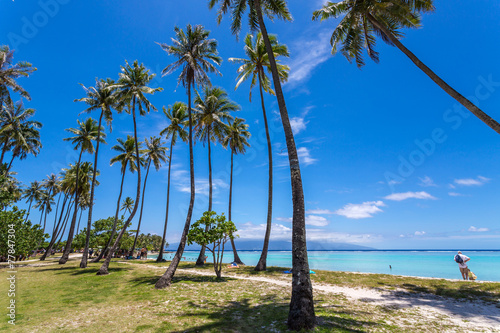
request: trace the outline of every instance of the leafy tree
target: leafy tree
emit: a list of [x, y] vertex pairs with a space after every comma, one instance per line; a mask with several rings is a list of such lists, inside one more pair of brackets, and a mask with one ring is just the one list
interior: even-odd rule
[[6, 172], [6, 164], [0, 164], [0, 210], [3, 210], [7, 207], [11, 205], [21, 199], [22, 191], [20, 187], [20, 184], [14, 176], [17, 173], [13, 172]]
[[[211, 151], [211, 143], [221, 142], [227, 132], [227, 127], [226, 123], [233, 119], [229, 112], [240, 110], [240, 107], [229, 99], [226, 92], [222, 89], [217, 87], [204, 87], [203, 97], [198, 94], [195, 100], [196, 109], [194, 117], [196, 125], [194, 129], [196, 139], [204, 143], [207, 143], [208, 149], [209, 188], [209, 196], [208, 211], [212, 211], [212, 174]], [[196, 265], [202, 266], [204, 263], [205, 251], [205, 247], [202, 246]]]
[[27, 257], [32, 251], [36, 249], [40, 239], [44, 240], [48, 235], [44, 234], [39, 224], [32, 225], [31, 221], [25, 221], [25, 210], [20, 210], [14, 206], [10, 211], [0, 211], [0, 253], [1, 261], [12, 260], [18, 260]]
[[362, 53], [365, 47], [370, 58], [378, 64], [380, 54], [375, 50], [376, 36], [380, 36], [388, 45], [395, 46], [407, 56], [410, 60], [442, 89], [500, 135], [500, 124], [449, 85], [402, 44], [400, 40], [404, 35], [400, 30], [404, 28], [419, 28], [421, 24], [421, 13], [430, 12], [434, 10], [433, 0], [416, 0], [412, 1], [402, 0], [367, 0], [363, 1], [351, 0], [346, 0], [337, 3], [331, 2], [324, 3], [323, 8], [313, 13], [313, 20], [343, 17], [341, 21], [334, 31], [330, 41], [333, 47], [332, 53], [336, 52], [339, 44], [341, 44], [340, 52], [351, 62], [353, 58], [360, 69], [365, 64]]
[[170, 180], [173, 146], [176, 144], [178, 136], [182, 141], [187, 142], [188, 138], [188, 134], [185, 129], [188, 124], [188, 116], [186, 112], [187, 108], [186, 104], [181, 102], [177, 102], [167, 110], [163, 106], [163, 112], [170, 122], [168, 126], [160, 132], [161, 136], [165, 135], [166, 139], [170, 139], [170, 154], [168, 160], [168, 169], [167, 192], [165, 219], [164, 228], [160, 250], [157, 259], [157, 263], [163, 260], [163, 251], [165, 247], [165, 243], [168, 220], [169, 210], [170, 188]]
[[232, 19], [231, 27], [233, 34], [237, 35], [241, 29], [242, 18], [247, 8], [249, 13], [248, 20], [251, 31], [261, 31], [269, 60], [273, 82], [285, 136], [289, 161], [291, 178], [293, 213], [292, 222], [292, 292], [287, 326], [290, 330], [312, 329], [316, 323], [311, 280], [307, 254], [305, 219], [305, 206], [301, 174], [298, 155], [281, 85], [281, 79], [270, 40], [264, 20], [264, 14], [271, 20], [277, 18], [288, 21], [292, 19], [285, 0], [209, 0], [209, 8], [213, 8], [217, 4], [221, 3], [218, 12], [218, 22], [222, 21], [222, 16], [230, 10]]
[[228, 240], [234, 238], [233, 233], [237, 231], [236, 227], [232, 221], [227, 221], [223, 213], [219, 216], [213, 211], [210, 212], [206, 211], [200, 219], [193, 224], [188, 234], [188, 245], [195, 243], [205, 247], [212, 252], [213, 258], [213, 265], [217, 278], [221, 278], [222, 264], [225, 244]]
[[[227, 134], [222, 143], [225, 148], [229, 147], [231, 151], [231, 160], [230, 183], [229, 197], [228, 216], [229, 221], [232, 221], [231, 217], [232, 199], [233, 177], [233, 155], [238, 153], [244, 154], [246, 150], [246, 146], [250, 146], [247, 140], [250, 138], [250, 134], [248, 131], [248, 125], [244, 123], [244, 119], [236, 118], [232, 123], [230, 122], [227, 130]], [[231, 238], [231, 245], [233, 250], [234, 260], [237, 264], [243, 264], [237, 253], [233, 238]]]
[[185, 33], [182, 29], [175, 27], [176, 38], [172, 39], [173, 45], [159, 44], [167, 54], [176, 56], [178, 60], [168, 66], [162, 71], [162, 75], [170, 74], [182, 66], [182, 70], [178, 80], [187, 89], [188, 99], [189, 136], [190, 166], [190, 201], [185, 224], [178, 249], [172, 261], [167, 270], [155, 285], [155, 288], [161, 289], [169, 286], [177, 268], [184, 250], [191, 220], [194, 205], [195, 191], [193, 144], [192, 131], [193, 123], [191, 105], [191, 88], [195, 88], [195, 86], [202, 86], [211, 85], [207, 72], [212, 72], [220, 74], [216, 66], [220, 65], [222, 60], [217, 54], [217, 41], [214, 39], [208, 39], [209, 33], [200, 25], [193, 27], [188, 23]]

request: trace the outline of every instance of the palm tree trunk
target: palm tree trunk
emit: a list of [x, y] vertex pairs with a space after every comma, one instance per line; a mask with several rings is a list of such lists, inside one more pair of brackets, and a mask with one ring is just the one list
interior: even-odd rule
[[[232, 201], [232, 195], [233, 175], [233, 158], [234, 152], [232, 148], [231, 149], [231, 159], [230, 180], [229, 200], [228, 213], [228, 221], [232, 221], [231, 217]], [[239, 257], [235, 246], [234, 239], [230, 238], [232, 248], [234, 257], [233, 261], [239, 265], [244, 265], [244, 264]]]
[[143, 209], [145, 194], [146, 185], [150, 167], [151, 163], [151, 159], [150, 159], [148, 164], [147, 171], [145, 177], [142, 194], [141, 205], [140, 213], [137, 230], [136, 233], [133, 245], [129, 255], [132, 256], [136, 246], [141, 224], [142, 219]]
[[269, 166], [268, 167], [268, 209], [266, 231], [264, 241], [263, 248], [260, 259], [256, 266], [254, 270], [257, 271], [263, 271], [267, 269], [267, 256], [270, 238], [271, 229], [272, 225], [272, 213], [273, 191], [273, 167], [272, 150], [272, 146], [269, 131], [266, 111], [265, 107], [263, 91], [262, 84], [262, 78], [261, 73], [262, 69], [259, 69], [258, 75], [259, 83], [259, 88], [263, 113], [264, 125], [265, 125], [268, 153]]
[[87, 268], [88, 255], [90, 239], [90, 234], [92, 222], [92, 217], [94, 201], [94, 192], [96, 180], [97, 166], [99, 146], [100, 142], [101, 130], [102, 119], [104, 114], [104, 110], [102, 110], [100, 115], [98, 127], [95, 156], [94, 157], [93, 174], [91, 188], [89, 207], [88, 217], [87, 224], [86, 237], [85, 246], [81, 262], [80, 263], [80, 268]]
[[312, 287], [308, 262], [306, 239], [305, 216], [305, 207], [301, 175], [297, 151], [288, 115], [274, 56], [262, 15], [262, 11], [260, 0], [254, 0], [255, 8], [257, 13], [259, 26], [264, 40], [270, 63], [273, 80], [286, 140], [290, 167], [291, 177], [293, 209], [292, 228], [292, 293], [289, 313], [287, 325], [290, 330], [312, 329], [316, 324], [314, 308]]
[[116, 240], [110, 250], [106, 259], [97, 273], [97, 275], [105, 275], [109, 274], [108, 269], [111, 259], [122, 237], [137, 211], [141, 190], [141, 170], [140, 163], [139, 144], [137, 134], [136, 116], [135, 111], [136, 98], [134, 95], [133, 99], [132, 110], [134, 130], [134, 134], [136, 155], [137, 170], [138, 176], [137, 186], [137, 190], [135, 202], [133, 210], [124, 225], [122, 229], [118, 235]]
[[190, 225], [194, 205], [195, 195], [194, 163], [193, 149], [192, 126], [191, 99], [191, 86], [192, 82], [191, 79], [188, 83], [188, 104], [189, 126], [189, 140], [190, 162], [190, 201], [185, 224], [179, 245], [177, 251], [168, 268], [161, 278], [156, 282], [155, 287], [157, 289], [162, 289], [170, 286], [171, 282], [182, 256], [186, 243]]
[[122, 169], [122, 176], [120, 190], [116, 208], [115, 217], [113, 226], [110, 237], [105, 247], [100, 252], [99, 256], [92, 260], [93, 263], [98, 262], [102, 259], [105, 253], [109, 248], [112, 243], [112, 241], [116, 232], [116, 230], [118, 219], [120, 207], [120, 203], [122, 195], [124, 179], [126, 171], [126, 168], [127, 162], [126, 162]]
[[162, 241], [159, 254], [156, 261], [159, 262], [163, 260], [163, 253], [166, 240], [166, 234], [168, 221], [169, 205], [170, 183], [170, 178], [171, 166], [172, 156], [173, 142], [171, 141], [170, 149], [169, 164], [168, 172], [167, 189], [167, 197], [166, 206], [165, 221], [163, 234]]
[[[208, 211], [212, 211], [212, 174], [211, 155], [210, 124], [207, 129], [208, 145], [208, 154], [209, 176], [209, 202]], [[202, 245], [199, 255], [199, 256], [196, 262], [196, 266], [203, 266], [205, 261], [205, 250], [206, 246]], [[208, 231], [208, 224], [205, 229], [205, 232]]]
[[[55, 227], [54, 225], [54, 227], [51, 239], [45, 253], [44, 253], [40, 259], [40, 261], [44, 261], [48, 255], [49, 256], [50, 256], [50, 252], [52, 249], [58, 236], [61, 229], [60, 228], [62, 220], [63, 220], [64, 210], [68, 198], [66, 194], [65, 194], [63, 202], [63, 205], [60, 213], [59, 220], [56, 225], [54, 220]], [[56, 215], [57, 217], [57, 213], [56, 211]]]
[[30, 214], [30, 211], [32, 203], [33, 200], [31, 200], [33, 199], [29, 200], [29, 206], [28, 208], [27, 215], [24, 222], [27, 222], [28, 219]]
[[408, 58], [432, 80], [447, 93], [471, 112], [478, 118], [500, 135], [500, 124], [480, 109], [470, 101], [450, 86], [443, 80], [421, 61], [409, 50], [388, 30], [381, 24], [378, 21], [375, 17], [368, 13], [367, 17], [372, 24], [386, 35], [392, 43], [398, 47]]
[[83, 209], [80, 210], [80, 215], [78, 220], [78, 224], [76, 229], [76, 233], [74, 234], [78, 235], [79, 231], [79, 228], [83, 212]]
[[74, 234], [74, 233], [79, 205], [79, 175], [80, 169], [81, 157], [83, 153], [83, 147], [80, 152], [76, 172], [75, 198], [74, 210], [72, 219], [64, 252], [62, 256], [59, 261], [59, 264], [64, 264], [68, 261]]
[[56, 223], [59, 210], [58, 212], [58, 210], [60, 202], [61, 197], [61, 193], [59, 193], [58, 199], [56, 207], [55, 216], [54, 214], [54, 219], [53, 234], [54, 232], [56, 227]]
[[13, 161], [15, 159], [16, 155], [14, 154], [13, 154], [10, 162], [7, 167], [6, 172], [7, 173], [10, 171]]
[[0, 158], [0, 165], [4, 164], [3, 163], [4, 156], [7, 150], [7, 147], [8, 139], [6, 138], [3, 143], [2, 152]]

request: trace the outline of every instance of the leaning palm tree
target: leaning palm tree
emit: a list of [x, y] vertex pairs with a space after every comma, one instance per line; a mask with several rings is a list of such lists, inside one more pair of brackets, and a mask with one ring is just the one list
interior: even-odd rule
[[385, 43], [396, 47], [401, 51], [421, 70], [442, 89], [500, 135], [500, 124], [449, 85], [427, 66], [399, 41], [404, 35], [399, 31], [403, 28], [418, 28], [422, 25], [420, 13], [430, 12], [434, 10], [433, 0], [416, 0], [412, 1], [400, 0], [366, 0], [361, 2], [356, 0], [346, 0], [337, 3], [331, 2], [324, 4], [323, 8], [313, 13], [313, 20], [343, 17], [331, 36], [332, 53], [336, 53], [338, 45], [342, 45], [340, 51], [351, 62], [353, 58], [360, 69], [364, 64], [362, 52], [365, 47], [370, 58], [378, 63], [380, 54], [375, 50], [376, 36], [380, 36]]
[[[125, 66], [122, 66], [118, 82], [111, 87], [117, 90], [117, 97], [120, 102], [119, 104], [121, 107], [128, 106], [128, 110], [132, 113], [134, 133], [136, 160], [140, 162], [139, 145], [137, 137], [136, 108], [137, 107], [141, 116], [146, 115], [151, 109], [156, 110], [153, 104], [147, 99], [146, 95], [162, 91], [162, 88], [152, 88], [148, 86], [156, 74], [150, 74], [143, 64], [139, 64], [137, 60], [131, 66], [127, 61]], [[134, 207], [130, 215], [126, 221], [115, 242], [111, 248], [110, 253], [96, 275], [108, 275], [108, 269], [111, 258], [126, 230], [136, 213], [140, 196], [141, 180], [141, 172], [140, 167], [137, 170], [138, 177], [136, 197]]]
[[166, 208], [164, 228], [160, 250], [157, 258], [157, 262], [163, 261], [163, 254], [166, 238], [169, 210], [170, 186], [170, 180], [173, 146], [176, 144], [178, 136], [182, 141], [186, 142], [188, 138], [188, 134], [185, 129], [188, 122], [188, 116], [186, 112], [187, 108], [187, 104], [180, 102], [176, 102], [173, 106], [169, 107], [167, 111], [164, 106], [163, 111], [165, 115], [169, 120], [170, 124], [160, 132], [161, 136], [165, 135], [166, 139], [170, 139], [170, 154], [168, 160], [169, 167], [168, 168], [167, 193]]
[[31, 182], [30, 186], [26, 188], [23, 192], [23, 194], [22, 199], [26, 199], [26, 202], [29, 203], [27, 214], [25, 221], [27, 221], [29, 217], [31, 208], [33, 201], [37, 201], [40, 197], [43, 186], [37, 181], [33, 181], [35, 182]]
[[[223, 89], [216, 87], [207, 87], [204, 88], [203, 97], [198, 94], [195, 100], [195, 113], [194, 117], [195, 123], [194, 133], [197, 140], [207, 143], [208, 149], [209, 186], [209, 196], [208, 211], [212, 211], [212, 175], [211, 152], [211, 142], [221, 142], [226, 134], [227, 123], [233, 119], [229, 112], [240, 110], [240, 107], [229, 99], [227, 94]], [[205, 250], [205, 246], [202, 246], [196, 265], [200, 266], [204, 265]]]
[[186, 28], [186, 32], [175, 26], [176, 39], [172, 39], [173, 45], [163, 44], [159, 44], [167, 54], [176, 56], [178, 60], [166, 67], [162, 72], [163, 76], [173, 73], [177, 68], [183, 67], [178, 80], [187, 89], [188, 101], [189, 135], [190, 167], [190, 201], [185, 224], [177, 252], [167, 270], [154, 286], [159, 289], [169, 286], [179, 263], [184, 250], [190, 225], [194, 203], [195, 195], [194, 169], [193, 146], [192, 130], [193, 122], [191, 108], [191, 88], [195, 88], [195, 86], [203, 86], [210, 85], [210, 80], [206, 72], [212, 72], [220, 74], [216, 66], [221, 64], [221, 59], [217, 54], [217, 41], [214, 39], [208, 39], [209, 33], [200, 25], [192, 27], [189, 23]]
[[134, 241], [134, 243], [130, 251], [130, 255], [132, 256], [136, 245], [139, 234], [142, 219], [146, 186], [150, 168], [152, 162], [157, 172], [161, 168], [162, 162], [167, 162], [166, 152], [169, 148], [164, 147], [161, 138], [156, 137], [152, 136], [149, 140], [146, 137], [145, 142], [146, 147], [144, 151], [145, 155], [146, 171], [143, 188], [141, 202], [141, 206], [138, 224]]
[[[243, 123], [245, 119], [237, 118], [231, 123], [230, 121], [227, 131], [227, 135], [223, 138], [222, 144], [225, 148], [229, 147], [231, 151], [231, 160], [230, 183], [229, 197], [228, 216], [228, 220], [232, 221], [231, 217], [232, 199], [233, 177], [233, 154], [244, 154], [246, 150], [246, 146], [250, 146], [247, 140], [250, 138], [250, 133], [248, 130], [248, 125]], [[230, 238], [234, 256], [234, 261], [238, 264], [243, 264], [237, 253], [233, 237]]]
[[[274, 91], [271, 87], [271, 81], [264, 71], [271, 72], [271, 67], [265, 44], [262, 37], [262, 33], [258, 33], [254, 41], [252, 34], [247, 34], [245, 41], [245, 53], [248, 59], [238, 58], [229, 58], [231, 62], [242, 63], [238, 70], [238, 81], [235, 88], [236, 89], [246, 80], [251, 79], [249, 100], [251, 101], [252, 89], [258, 82], [264, 121], [268, 150], [268, 206], [266, 230], [263, 247], [260, 258], [255, 268], [256, 271], [267, 270], [267, 256], [271, 230], [272, 221], [273, 183], [273, 170], [272, 147], [269, 131], [266, 111], [264, 101], [263, 91], [275, 95]], [[279, 44], [276, 35], [270, 35], [269, 39], [273, 52], [275, 58], [289, 56], [288, 47], [283, 44]], [[288, 78], [289, 67], [285, 65], [280, 64], [278, 59], [276, 59], [276, 64], [281, 82], [285, 82]]]
[[90, 193], [85, 246], [80, 264], [80, 268], [86, 268], [87, 266], [88, 255], [94, 200], [94, 193], [97, 171], [97, 165], [101, 132], [101, 126], [103, 118], [104, 118], [111, 132], [112, 114], [112, 109], [117, 107], [117, 102], [116, 95], [111, 87], [115, 82], [109, 78], [105, 80], [96, 80], [96, 86], [88, 88], [82, 85], [86, 93], [86, 97], [74, 100], [86, 103], [89, 107], [83, 111], [89, 113], [95, 110], [100, 110], [96, 143], [96, 147], [94, 157], [94, 166], [92, 183]]
[[[118, 155], [112, 158], [110, 162], [110, 166], [118, 162], [121, 164], [121, 175], [122, 175], [119, 194], [117, 201], [115, 214], [113, 226], [110, 238], [107, 244], [103, 250], [102, 250], [97, 258], [92, 261], [97, 262], [101, 260], [104, 255], [109, 249], [112, 243], [112, 241], [116, 232], [120, 208], [121, 197], [123, 192], [123, 187], [125, 176], [127, 169], [132, 173], [133, 173], [139, 169], [139, 166], [137, 162], [137, 157], [135, 154], [135, 147], [136, 147], [134, 138], [132, 136], [128, 135], [126, 140], [119, 138], [117, 140], [119, 144], [112, 147], [112, 150], [118, 152]], [[143, 142], [140, 142], [138, 146], [141, 148]], [[142, 150], [139, 151], [142, 153]]]
[[0, 46], [0, 110], [4, 102], [9, 102], [12, 100], [10, 96], [9, 89], [19, 94], [30, 101], [31, 98], [28, 92], [16, 82], [16, 79], [23, 77], [27, 77], [32, 73], [37, 70], [32, 64], [24, 61], [13, 64], [14, 51], [7, 46]]
[[212, 8], [220, 2], [218, 13], [219, 24], [224, 14], [230, 11], [232, 19], [231, 28], [233, 34], [238, 34], [241, 29], [242, 17], [247, 9], [249, 13], [249, 25], [252, 31], [260, 30], [265, 44], [269, 59], [273, 82], [285, 135], [291, 174], [292, 198], [293, 208], [292, 231], [292, 294], [288, 319], [288, 328], [295, 330], [308, 329], [314, 327], [316, 322], [314, 308], [312, 288], [307, 254], [305, 220], [305, 208], [302, 181], [300, 170], [298, 155], [281, 85], [281, 80], [270, 40], [264, 21], [263, 13], [267, 15], [271, 20], [276, 17], [290, 22], [292, 18], [285, 0], [209, 0], [209, 7]]
[[[75, 229], [77, 218], [78, 209], [80, 208], [80, 203], [79, 203], [81, 192], [79, 181], [80, 180], [79, 169], [81, 162], [81, 158], [84, 152], [92, 154], [94, 153], [94, 146], [93, 141], [97, 140], [97, 133], [103, 129], [98, 127], [97, 123], [93, 118], [89, 118], [84, 122], [77, 121], [80, 127], [65, 129], [75, 136], [63, 139], [65, 141], [70, 141], [74, 146], [74, 150], [80, 150], [78, 161], [76, 165], [75, 193], [74, 206], [74, 210], [68, 234], [65, 250], [59, 261], [59, 264], [65, 264], [68, 260]], [[105, 133], [102, 134], [99, 139], [101, 143], [105, 143]]]

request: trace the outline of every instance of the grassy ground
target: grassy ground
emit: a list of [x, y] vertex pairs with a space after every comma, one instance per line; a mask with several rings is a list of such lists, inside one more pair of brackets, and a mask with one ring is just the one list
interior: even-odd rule
[[[156, 291], [153, 286], [165, 269], [157, 269], [147, 266], [162, 266], [166, 269], [169, 263], [140, 262], [135, 260], [133, 265], [113, 262], [108, 276], [95, 276], [100, 264], [91, 264], [84, 270], [78, 268], [79, 260], [71, 260], [65, 265], [52, 264], [38, 267], [21, 267], [17, 269], [16, 294], [16, 326], [9, 325], [5, 316], [0, 323], [0, 330], [10, 330], [20, 332], [255, 332], [285, 332], [291, 288], [263, 282], [243, 280], [227, 277], [218, 282], [214, 276], [189, 275], [181, 270], [186, 268], [195, 269], [193, 264], [182, 263], [170, 288]], [[315, 292], [315, 307], [319, 324], [314, 332], [393, 332], [420, 331], [425, 332], [462, 331], [437, 317], [423, 322], [416, 311], [410, 308], [400, 309], [385, 307], [357, 301], [350, 301], [341, 296]], [[331, 272], [318, 272], [313, 277], [315, 283], [382, 288], [403, 288], [408, 290], [457, 296], [458, 292], [472, 298], [480, 297], [498, 301], [500, 297], [500, 284], [459, 283], [440, 280], [409, 279], [383, 275], [371, 275]], [[280, 268], [270, 268], [268, 272], [253, 272], [251, 266], [223, 273], [266, 276], [278, 279], [291, 280]], [[9, 288], [7, 280], [2, 278], [0, 282], [0, 291], [3, 295]], [[0, 297], [0, 308], [6, 309], [8, 297]], [[211, 265], [206, 265], [203, 270], [213, 273]]]

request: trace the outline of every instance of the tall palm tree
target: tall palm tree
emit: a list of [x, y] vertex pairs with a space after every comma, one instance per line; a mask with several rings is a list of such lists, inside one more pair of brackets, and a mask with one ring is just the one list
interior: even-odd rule
[[97, 171], [97, 165], [101, 132], [102, 119], [104, 118], [111, 132], [112, 114], [112, 109], [117, 107], [117, 99], [113, 89], [110, 88], [115, 82], [109, 78], [105, 80], [96, 80], [96, 86], [88, 88], [82, 85], [86, 93], [86, 97], [74, 100], [86, 103], [89, 107], [84, 112], [90, 113], [95, 110], [100, 110], [100, 114], [99, 118], [95, 152], [94, 157], [94, 166], [92, 183], [90, 192], [88, 216], [86, 232], [86, 238], [84, 250], [80, 264], [80, 268], [86, 268], [87, 266], [88, 255], [94, 200], [94, 193]]
[[16, 82], [16, 79], [23, 77], [27, 77], [32, 73], [38, 69], [34, 67], [29, 63], [24, 61], [13, 64], [14, 50], [10, 50], [8, 46], [2, 45], [4, 46], [0, 46], [0, 110], [4, 102], [9, 102], [12, 100], [10, 96], [9, 89], [11, 89], [15, 92], [20, 94], [23, 97], [30, 100], [31, 98], [28, 92]]
[[[223, 89], [216, 87], [204, 87], [203, 97], [198, 94], [195, 100], [195, 113], [194, 117], [195, 121], [195, 138], [208, 146], [209, 187], [209, 198], [208, 211], [212, 211], [212, 175], [211, 152], [211, 142], [221, 142], [226, 134], [227, 122], [233, 119], [229, 112], [240, 110], [240, 107], [229, 99], [227, 94]], [[196, 265], [200, 266], [204, 265], [205, 250], [205, 246], [202, 246]], [[206, 229], [208, 230], [208, 225]]]
[[[117, 98], [121, 107], [127, 106], [131, 107], [133, 122], [136, 157], [137, 161], [140, 161], [139, 144], [137, 137], [136, 108], [137, 107], [141, 116], [146, 115], [151, 109], [156, 110], [155, 106], [147, 99], [146, 94], [153, 94], [162, 91], [162, 88], [152, 88], [148, 86], [156, 74], [150, 74], [143, 64], [139, 64], [137, 60], [131, 66], [127, 61], [125, 66], [122, 66], [118, 82], [111, 87], [117, 90]], [[126, 230], [136, 213], [140, 196], [141, 178], [140, 166], [137, 170], [138, 176], [137, 189], [135, 203], [134, 207], [129, 217], [126, 221], [115, 242], [111, 248], [110, 253], [96, 275], [108, 275], [108, 269], [111, 258]]]
[[271, 20], [276, 17], [288, 21], [292, 19], [285, 0], [209, 0], [209, 7], [212, 8], [220, 2], [218, 13], [218, 21], [220, 22], [223, 15], [230, 10], [232, 19], [231, 27], [233, 34], [238, 34], [241, 29], [241, 22], [243, 14], [249, 8], [249, 24], [252, 31], [260, 30], [268, 55], [274, 86], [287, 145], [291, 176], [293, 211], [292, 228], [292, 294], [288, 319], [288, 328], [294, 330], [309, 329], [314, 327], [316, 323], [311, 280], [307, 254], [305, 220], [305, 208], [302, 181], [298, 156], [293, 134], [281, 86], [281, 80], [268, 33], [264, 22], [263, 13], [267, 15]]
[[132, 211], [134, 204], [134, 200], [130, 197], [126, 197], [123, 201], [120, 210], [123, 211], [128, 211], [129, 213], [129, 215]]
[[23, 194], [22, 199], [26, 199], [26, 202], [29, 203], [27, 214], [25, 221], [27, 221], [29, 217], [32, 204], [33, 201], [37, 201], [40, 197], [43, 186], [37, 181], [33, 181], [35, 182], [31, 182], [30, 186], [26, 188], [23, 192]]
[[[97, 133], [103, 129], [98, 128], [97, 122], [93, 118], [89, 118], [84, 122], [80, 122], [78, 119], [79, 128], [70, 128], [66, 130], [75, 136], [63, 139], [65, 141], [71, 141], [75, 150], [80, 150], [78, 161], [76, 165], [75, 193], [74, 206], [74, 210], [72, 220], [70, 226], [65, 250], [59, 261], [59, 264], [65, 264], [69, 257], [77, 219], [77, 212], [80, 207], [80, 203], [79, 203], [81, 191], [79, 182], [80, 178], [79, 172], [79, 168], [81, 164], [81, 158], [84, 152], [92, 154], [94, 153], [94, 146], [93, 141], [97, 140]], [[101, 143], [105, 143], [105, 133], [102, 134], [99, 139]]]
[[173, 106], [169, 107], [167, 111], [164, 106], [163, 111], [165, 115], [169, 120], [170, 124], [160, 132], [161, 136], [165, 135], [166, 139], [170, 139], [170, 153], [168, 161], [169, 167], [168, 166], [167, 196], [164, 229], [160, 249], [157, 259], [157, 263], [163, 260], [163, 254], [166, 238], [169, 210], [170, 186], [170, 180], [173, 146], [176, 144], [178, 136], [185, 143], [188, 139], [188, 134], [185, 129], [188, 124], [187, 104], [180, 102], [176, 102]]
[[361, 68], [364, 64], [362, 51], [365, 47], [371, 59], [378, 63], [380, 54], [375, 50], [376, 36], [380, 36], [385, 43], [396, 47], [401, 51], [421, 70], [442, 89], [500, 135], [500, 124], [449, 85], [427, 66], [399, 41], [404, 35], [399, 31], [403, 28], [418, 28], [422, 25], [420, 13], [430, 12], [434, 10], [433, 0], [416, 0], [412, 1], [400, 0], [366, 0], [361, 2], [354, 0], [346, 0], [337, 3], [327, 2], [320, 10], [313, 12], [313, 20], [343, 17], [341, 21], [333, 32], [330, 42], [333, 47], [332, 53], [336, 52], [338, 45], [342, 45], [340, 52], [350, 61], [355, 58], [357, 66]]
[[[126, 140], [119, 138], [117, 140], [119, 144], [112, 147], [112, 150], [118, 152], [118, 155], [112, 158], [110, 162], [110, 166], [118, 162], [121, 164], [121, 175], [122, 175], [119, 194], [117, 201], [115, 214], [113, 226], [110, 238], [105, 248], [101, 251], [99, 255], [93, 262], [98, 262], [110, 248], [113, 239], [116, 232], [120, 208], [121, 197], [122, 195], [125, 176], [128, 167], [129, 171], [133, 173], [139, 169], [137, 157], [135, 154], [135, 140], [133, 136], [128, 135]], [[137, 145], [141, 148], [143, 143], [141, 142]], [[142, 150], [140, 150], [141, 154]]]
[[[223, 138], [222, 144], [225, 148], [229, 147], [231, 151], [231, 160], [230, 183], [229, 197], [228, 216], [228, 220], [232, 221], [231, 217], [232, 199], [233, 177], [233, 154], [244, 154], [246, 150], [246, 146], [250, 146], [247, 140], [250, 138], [250, 133], [248, 130], [248, 125], [244, 123], [244, 119], [239, 118], [235, 118], [233, 122], [230, 122], [227, 131], [227, 135]], [[233, 251], [234, 258], [234, 262], [238, 264], [243, 264], [237, 253], [233, 238], [230, 238]]]
[[152, 162], [157, 172], [161, 168], [162, 162], [167, 162], [166, 152], [169, 148], [164, 147], [161, 138], [156, 137], [152, 136], [149, 140], [146, 137], [145, 142], [146, 147], [144, 151], [146, 160], [146, 173], [143, 187], [140, 212], [137, 230], [135, 236], [134, 243], [130, 252], [130, 255], [132, 255], [136, 245], [140, 229], [142, 219], [146, 186], [150, 167]]
[[[242, 63], [238, 70], [238, 80], [235, 90], [245, 81], [251, 78], [250, 91], [249, 97], [251, 102], [252, 89], [258, 82], [265, 129], [268, 149], [268, 209], [266, 230], [262, 252], [259, 260], [255, 268], [256, 271], [267, 270], [267, 256], [271, 230], [272, 221], [273, 183], [273, 170], [272, 147], [269, 131], [266, 111], [265, 107], [263, 91], [275, 95], [274, 91], [271, 87], [271, 81], [264, 71], [264, 69], [271, 73], [271, 66], [264, 41], [261, 33], [258, 33], [254, 41], [252, 34], [247, 34], [245, 41], [245, 53], [248, 59], [238, 58], [229, 58], [231, 62]], [[276, 35], [270, 35], [269, 39], [273, 52], [275, 58], [289, 56], [288, 47], [283, 44], [279, 44]], [[288, 78], [289, 67], [285, 65], [280, 64], [278, 59], [276, 59], [276, 64], [281, 82], [285, 82]]]
[[217, 54], [217, 41], [214, 39], [208, 39], [209, 33], [200, 25], [192, 27], [189, 23], [186, 28], [186, 32], [179, 28], [175, 27], [176, 38], [172, 39], [173, 45], [163, 44], [159, 44], [168, 55], [173, 55], [179, 59], [162, 70], [162, 75], [167, 75], [182, 67], [182, 70], [178, 80], [187, 89], [188, 101], [189, 135], [190, 167], [190, 201], [185, 224], [177, 252], [167, 270], [154, 286], [159, 289], [169, 286], [179, 263], [184, 250], [190, 225], [194, 203], [195, 195], [194, 170], [193, 147], [192, 129], [193, 123], [191, 108], [191, 87], [210, 85], [210, 81], [207, 72], [212, 72], [220, 74], [215, 65], [220, 65], [222, 60]]

